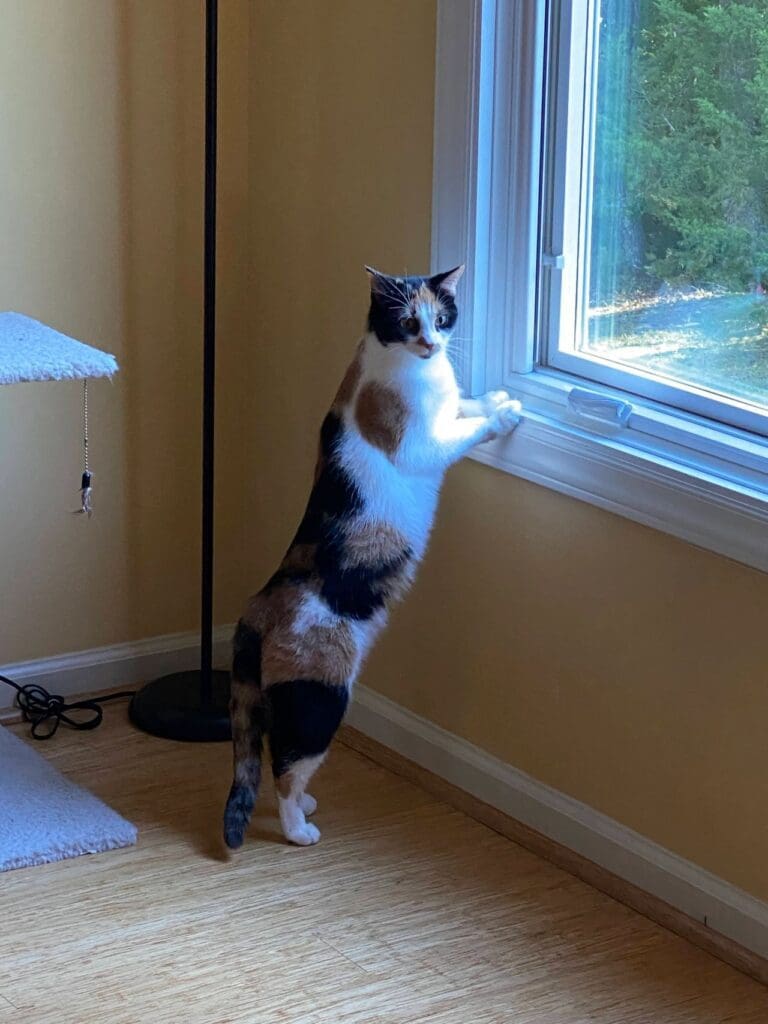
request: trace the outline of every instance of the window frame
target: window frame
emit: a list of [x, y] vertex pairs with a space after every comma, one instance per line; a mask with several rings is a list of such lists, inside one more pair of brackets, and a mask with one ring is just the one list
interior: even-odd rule
[[[542, 257], [557, 271], [557, 253], [539, 247], [541, 212], [540, 180], [544, 157], [542, 90], [547, 28], [544, 0], [438, 0], [434, 140], [432, 262], [434, 271], [465, 261], [468, 267], [460, 291], [461, 321], [452, 350], [463, 392], [474, 395], [502, 385], [523, 401], [524, 421], [510, 437], [480, 447], [473, 458], [680, 537], [768, 572], [768, 444], [759, 436], [611, 385], [538, 363], [533, 343], [542, 319], [544, 278], [539, 269]], [[584, 387], [609, 403], [628, 402], [632, 410], [625, 423], [596, 420], [573, 409], [571, 391]], [[561, 0], [567, 6], [592, 0]]]

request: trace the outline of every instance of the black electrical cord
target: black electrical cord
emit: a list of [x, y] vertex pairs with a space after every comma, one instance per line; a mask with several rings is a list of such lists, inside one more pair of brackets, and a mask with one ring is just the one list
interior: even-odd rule
[[[76, 730], [91, 730], [97, 728], [103, 720], [103, 709], [101, 705], [107, 702], [132, 697], [135, 691], [125, 691], [104, 696], [67, 703], [61, 695], [52, 694], [37, 684], [22, 685], [0, 674], [0, 681], [16, 689], [15, 703], [21, 711], [23, 721], [31, 723], [31, 735], [36, 740], [50, 739], [57, 731], [61, 722]], [[90, 717], [71, 717], [71, 712], [83, 712], [90, 713]]]

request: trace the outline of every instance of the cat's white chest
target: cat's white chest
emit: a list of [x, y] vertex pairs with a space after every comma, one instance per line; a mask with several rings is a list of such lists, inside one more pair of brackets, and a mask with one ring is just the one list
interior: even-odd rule
[[431, 531], [446, 465], [440, 440], [441, 424], [455, 421], [458, 412], [459, 395], [452, 367], [444, 354], [425, 362], [405, 353], [394, 365], [390, 362], [380, 368], [375, 361], [382, 358], [379, 344], [372, 347], [374, 358], [365, 367], [363, 380], [376, 382], [396, 393], [398, 407], [405, 411], [398, 447], [393, 451], [385, 451], [362, 436], [352, 408], [346, 410], [345, 421], [347, 428], [340, 450], [341, 461], [356, 482], [364, 501], [364, 517], [375, 523], [388, 523], [406, 537], [416, 558], [422, 557]]
[[356, 433], [350, 432], [343, 441], [340, 451], [342, 463], [353, 478], [363, 498], [362, 517], [373, 523], [390, 525], [406, 538], [415, 556], [419, 559], [424, 551], [434, 519], [443, 473], [438, 469], [416, 473], [404, 471], [383, 452], [368, 444]]

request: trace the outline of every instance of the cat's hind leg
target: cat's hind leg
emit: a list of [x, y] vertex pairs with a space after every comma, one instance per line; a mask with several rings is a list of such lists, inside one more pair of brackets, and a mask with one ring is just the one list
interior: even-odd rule
[[320, 839], [319, 829], [305, 819], [315, 808], [315, 800], [306, 793], [308, 782], [321, 763], [342, 720], [348, 703], [347, 686], [308, 680], [296, 680], [272, 685], [267, 691], [270, 710], [270, 742], [273, 769], [278, 797], [281, 824], [286, 838], [297, 845], [312, 845]]
[[306, 820], [307, 812], [303, 809], [307, 804], [304, 788], [323, 760], [324, 754], [309, 758], [304, 758], [296, 762], [280, 776], [276, 776], [276, 782], [281, 826], [286, 839], [297, 845], [304, 846], [312, 845], [319, 841], [321, 834], [317, 826]]
[[299, 802], [302, 810], [306, 816], [310, 816], [317, 810], [317, 802], [315, 798], [305, 791], [301, 797]]

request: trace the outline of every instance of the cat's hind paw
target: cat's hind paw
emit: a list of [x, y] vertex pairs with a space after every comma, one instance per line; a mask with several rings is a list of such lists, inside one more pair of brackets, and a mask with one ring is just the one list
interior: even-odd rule
[[308, 846], [316, 844], [321, 839], [321, 834], [319, 829], [313, 824], [308, 822], [302, 825], [298, 825], [285, 831], [285, 836], [288, 841], [296, 845], [303, 846]]
[[303, 793], [299, 800], [299, 805], [302, 811], [306, 815], [311, 815], [316, 811], [317, 805], [316, 799], [308, 793]]

